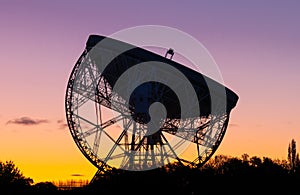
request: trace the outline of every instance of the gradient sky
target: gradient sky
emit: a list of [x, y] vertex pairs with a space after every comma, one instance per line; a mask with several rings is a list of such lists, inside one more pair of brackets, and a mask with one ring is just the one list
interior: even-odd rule
[[55, 181], [69, 179], [91, 179], [97, 170], [80, 152], [72, 138], [65, 121], [64, 99], [67, 81], [74, 65], [83, 50], [89, 34], [109, 35], [122, 29], [139, 25], [162, 25], [176, 28], [191, 35], [200, 41], [212, 55], [219, 67], [226, 85], [240, 96], [239, 102], [232, 112], [230, 123], [222, 143], [215, 154], [239, 156], [246, 152], [251, 156], [264, 156], [286, 160], [288, 143], [293, 138], [300, 143], [299, 119], [300, 115], [300, 11], [300, 1], [283, 1], [269, 0], [261, 1], [192, 1], [179, 3], [159, 1], [127, 1], [127, 3], [115, 1], [55, 1], [17, 1], [1, 0], [0, 5], [0, 87], [1, 91], [0, 102], [0, 161], [11, 160], [19, 167], [25, 176], [30, 177], [36, 182], [45, 181]]

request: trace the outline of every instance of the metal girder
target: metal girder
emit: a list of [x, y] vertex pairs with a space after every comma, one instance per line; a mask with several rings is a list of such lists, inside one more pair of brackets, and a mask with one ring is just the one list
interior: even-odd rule
[[[80, 150], [89, 161], [99, 169], [96, 175], [100, 175], [101, 172], [111, 169], [113, 165], [109, 164], [111, 160], [120, 160], [119, 168], [136, 170], [161, 166], [171, 162], [177, 162], [184, 164], [195, 166], [201, 166], [213, 155], [223, 138], [228, 125], [229, 113], [223, 113], [221, 112], [217, 115], [211, 115], [187, 118], [182, 120], [177, 118], [166, 118], [163, 124], [159, 130], [153, 134], [148, 135], [144, 132], [147, 130], [147, 125], [140, 121], [135, 121], [131, 118], [134, 113], [122, 97], [112, 93], [112, 87], [99, 71], [97, 65], [93, 60], [89, 58], [88, 52], [85, 50], [73, 68], [67, 87], [65, 102], [67, 122], [72, 136], [76, 144]], [[186, 142], [194, 144], [197, 149], [197, 156], [193, 159], [184, 159], [177, 153], [176, 149], [181, 147]], [[79, 110], [89, 103], [95, 104], [95, 109], [96, 121], [91, 121], [87, 116], [82, 116]], [[169, 89], [153, 83], [153, 93], [157, 94], [151, 101], [160, 101], [162, 97]], [[121, 115], [112, 118], [104, 120], [101, 113], [102, 107], [113, 110]], [[113, 143], [108, 151], [102, 154], [101, 143], [104, 136], [111, 143]], [[121, 133], [116, 137], [114, 132], [108, 129], [117, 123], [121, 123]], [[180, 141], [173, 146], [165, 135], [165, 133], [180, 138]], [[129, 62], [127, 58], [119, 58], [113, 63], [118, 63], [123, 66], [127, 66]], [[90, 125], [86, 129], [83, 124]], [[203, 99], [208, 97], [203, 93]], [[119, 154], [115, 151], [123, 151]]]

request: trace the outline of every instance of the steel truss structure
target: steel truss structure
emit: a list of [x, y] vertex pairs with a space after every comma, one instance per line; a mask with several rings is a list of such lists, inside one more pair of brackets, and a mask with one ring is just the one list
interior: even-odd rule
[[[151, 169], [163, 166], [169, 163], [176, 162], [187, 166], [198, 167], [202, 166], [214, 153], [220, 144], [224, 136], [228, 125], [230, 113], [233, 106], [225, 110], [221, 110], [215, 114], [207, 112], [198, 116], [192, 116], [181, 119], [177, 112], [167, 114], [166, 120], [161, 121], [161, 126], [159, 130], [149, 134], [146, 123], [150, 120], [147, 111], [138, 111], [138, 104], [149, 105], [155, 102], [164, 102], [166, 98], [163, 94], [170, 94], [170, 88], [158, 82], [151, 82], [146, 84], [140, 89], [148, 92], [141, 96], [133, 94], [128, 103], [120, 95], [113, 93], [112, 78], [119, 77], [118, 68], [120, 66], [126, 69], [134, 64], [139, 64], [143, 60], [124, 55], [121, 55], [111, 62], [110, 66], [115, 68], [106, 73], [99, 69], [99, 65], [102, 59], [97, 59], [89, 54], [89, 48], [86, 48], [76, 63], [71, 73], [67, 86], [65, 101], [66, 117], [71, 134], [77, 146], [87, 159], [95, 166], [99, 169], [97, 176], [101, 172], [109, 170], [113, 167], [129, 170], [140, 170]], [[209, 98], [210, 94], [197, 92], [199, 101]], [[111, 55], [113, 51], [103, 48], [99, 51], [106, 54], [101, 56]], [[220, 104], [224, 104], [224, 101], [220, 99]], [[175, 101], [169, 105], [173, 106]], [[144, 74], [152, 74], [148, 72]], [[139, 79], [135, 77], [135, 81]]]

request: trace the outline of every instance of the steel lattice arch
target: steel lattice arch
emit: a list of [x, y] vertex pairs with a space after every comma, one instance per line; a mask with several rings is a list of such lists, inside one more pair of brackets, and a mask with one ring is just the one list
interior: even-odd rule
[[[95, 35], [90, 35], [85, 48], [72, 70], [67, 86], [65, 100], [66, 117], [71, 134], [77, 146], [87, 159], [100, 170], [105, 170], [114, 167], [129, 170], [140, 170], [151, 169], [175, 162], [188, 166], [201, 167], [214, 154], [224, 137], [228, 124], [231, 110], [235, 107], [238, 97], [233, 91], [199, 73], [189, 69], [178, 63], [138, 47], [131, 46], [126, 52], [119, 53], [118, 48], [129, 44], [111, 39], [110, 45], [95, 46], [106, 37]], [[141, 71], [127, 82], [123, 83], [124, 92], [133, 81], [139, 83], [139, 79], [151, 74], [154, 81], [140, 84], [133, 92], [128, 99], [124, 98], [121, 93], [114, 93], [114, 87], [119, 77], [131, 67], [138, 66], [142, 62], [158, 61], [169, 64], [181, 71], [188, 79], [196, 93], [199, 102], [198, 106], [200, 111], [198, 115], [187, 113], [182, 117], [182, 106], [187, 107], [186, 111], [195, 109], [189, 105], [180, 105], [180, 101], [175, 92], [163, 83], [156, 81], [157, 69], [145, 72]], [[147, 124], [151, 119], [149, 112], [149, 106], [156, 102], [163, 104], [166, 110], [165, 117], [160, 122], [159, 130], [151, 132]], [[216, 86], [215, 90], [208, 89], [207, 81], [211, 82]], [[178, 81], [176, 85], [180, 89], [185, 89], [184, 83]], [[219, 88], [225, 92], [225, 99], [219, 95]], [[212, 93], [214, 93], [214, 112], [212, 108]], [[100, 66], [108, 62], [104, 69]], [[187, 91], [186, 96], [190, 95]]]

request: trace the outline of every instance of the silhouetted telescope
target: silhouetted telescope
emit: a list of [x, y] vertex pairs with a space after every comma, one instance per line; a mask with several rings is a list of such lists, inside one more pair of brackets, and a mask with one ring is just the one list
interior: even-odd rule
[[[235, 107], [239, 97], [231, 90], [221, 84], [206, 76], [177, 62], [142, 48], [108, 37], [97, 35], [90, 35], [86, 43], [86, 51], [88, 52], [95, 48], [102, 54], [98, 56], [96, 51], [92, 57], [91, 57], [99, 67], [105, 57], [120, 52], [120, 54], [114, 57], [113, 58], [102, 72], [102, 83], [98, 83], [102, 86], [99, 92], [98, 101], [110, 108], [111, 104], [109, 99], [111, 90], [114, 86], [120, 76], [133, 66], [138, 66], [140, 63], [153, 61], [167, 64], [175, 68], [184, 74], [193, 87], [197, 95], [200, 109], [200, 116], [185, 115], [189, 117], [205, 117], [210, 115], [212, 111], [212, 94], [217, 100], [220, 96], [220, 104], [225, 105], [224, 111], [229, 115], [230, 111]], [[131, 114], [136, 121], [140, 123], [146, 123], [150, 120], [148, 112], [150, 105], [155, 102], [159, 102], [163, 104], [167, 111], [167, 118], [172, 119], [177, 119], [181, 118], [181, 112], [180, 103], [176, 93], [163, 83], [153, 81], [151, 82], [143, 83], [137, 87], [131, 95], [129, 102], [128, 102]], [[123, 48], [128, 48], [125, 52], [121, 52]], [[109, 85], [109, 90], [105, 89]], [[128, 84], [124, 83], [124, 87]]]
[[[99, 169], [94, 178], [102, 171], [108, 170], [112, 167], [121, 168], [127, 170], [147, 170], [159, 167], [174, 162], [182, 164], [200, 167], [212, 156], [220, 144], [227, 130], [231, 110], [236, 106], [239, 96], [227, 87], [203, 74], [173, 60], [174, 50], [170, 48], [164, 56], [129, 43], [105, 36], [95, 35], [90, 35], [83, 52], [73, 68], [67, 85], [65, 101], [66, 116], [71, 134], [78, 147], [85, 157]], [[171, 58], [166, 57], [171, 54]]]

